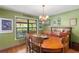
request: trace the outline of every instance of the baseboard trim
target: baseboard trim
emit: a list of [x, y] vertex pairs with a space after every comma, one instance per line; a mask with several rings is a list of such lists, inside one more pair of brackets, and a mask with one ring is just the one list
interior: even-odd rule
[[8, 53], [9, 50], [16, 49], [18, 47], [25, 45], [25, 43], [20, 43], [22, 44], [16, 45], [8, 48], [2, 49], [4, 50], [0, 50], [0, 53]]

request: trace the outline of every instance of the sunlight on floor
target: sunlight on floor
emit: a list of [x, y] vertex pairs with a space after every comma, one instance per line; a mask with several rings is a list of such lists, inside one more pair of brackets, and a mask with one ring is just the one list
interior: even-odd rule
[[23, 49], [16, 52], [17, 53], [26, 53], [26, 48]]

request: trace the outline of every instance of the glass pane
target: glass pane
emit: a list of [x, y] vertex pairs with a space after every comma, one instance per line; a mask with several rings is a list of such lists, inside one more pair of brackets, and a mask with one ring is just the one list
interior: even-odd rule
[[28, 29], [31, 31], [34, 29], [31, 27]]
[[33, 24], [33, 27], [36, 27], [36, 24]]
[[16, 26], [16, 39], [24, 39], [25, 37], [25, 35], [27, 31], [27, 24], [23, 23], [25, 24], [21, 23], [17, 23]]
[[29, 24], [29, 27], [32, 27], [32, 24]]
[[24, 27], [27, 27], [27, 24], [24, 24]]
[[33, 28], [33, 31], [36, 31], [36, 28]]
[[29, 23], [35, 23], [37, 21], [33, 20], [29, 20]]

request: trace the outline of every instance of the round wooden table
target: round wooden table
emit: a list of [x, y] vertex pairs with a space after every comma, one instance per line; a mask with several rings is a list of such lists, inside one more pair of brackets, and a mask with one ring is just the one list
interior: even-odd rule
[[53, 36], [47, 36], [49, 37], [41, 42], [43, 43], [37, 43], [38, 40], [41, 40], [41, 38], [39, 39], [37, 39], [37, 37], [32, 36], [32, 40], [31, 44], [32, 42], [31, 46], [32, 44], [32, 49], [38, 52], [45, 53], [49, 53], [58, 52], [56, 53], [61, 52], [63, 52], [63, 45], [59, 37]]
[[46, 41], [45, 39], [41, 45], [43, 52], [63, 52], [63, 45], [59, 37], [53, 36], [49, 36], [49, 37]]

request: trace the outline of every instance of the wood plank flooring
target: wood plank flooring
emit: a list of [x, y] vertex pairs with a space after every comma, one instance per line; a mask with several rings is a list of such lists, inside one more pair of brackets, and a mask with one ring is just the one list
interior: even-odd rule
[[[26, 53], [27, 52], [26, 47], [26, 45], [24, 45], [20, 50], [20, 47], [16, 53]], [[72, 49], [70, 49], [65, 53], [79, 53], [79, 51], [76, 51]]]

